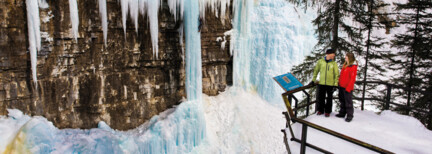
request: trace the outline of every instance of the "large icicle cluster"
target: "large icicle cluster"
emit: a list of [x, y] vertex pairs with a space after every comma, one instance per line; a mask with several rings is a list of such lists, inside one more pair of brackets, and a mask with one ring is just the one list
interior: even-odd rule
[[127, 22], [126, 24], [128, 12], [129, 13], [132, 20], [134, 21], [136, 32], [138, 32], [138, 26], [139, 28], [138, 21], [139, 14], [140, 12], [143, 16], [147, 15], [148, 17], [148, 21], [150, 25], [150, 30], [153, 53], [157, 60], [158, 56], [158, 35], [159, 31], [158, 20], [158, 14], [160, 6], [160, 0], [120, 0], [121, 7], [122, 13], [122, 19], [124, 32], [126, 38], [126, 34]]
[[[160, 1], [158, 0], [146, 0], [145, 2], [141, 2], [143, 3], [147, 2], [147, 5], [139, 5], [142, 6], [147, 6], [147, 14], [149, 19], [150, 25], [151, 40], [153, 49], [153, 56], [154, 54], [157, 60], [158, 56], [158, 29], [158, 13], [160, 5]], [[143, 14], [146, 12], [142, 11], [140, 12]]]
[[[130, 1], [133, 1], [131, 0], [119, 0], [121, 5], [122, 17], [123, 28], [125, 37], [126, 37], [126, 31], [127, 25], [126, 27], [127, 16], [129, 12], [129, 6], [130, 4], [128, 3], [134, 3]], [[134, 18], [138, 19], [139, 18], [135, 16], [131, 17]], [[136, 13], [132, 13], [130, 14], [135, 14], [139, 12], [136, 10], [133, 11], [137, 11], [137, 12]], [[139, 25], [135, 25], [136, 27]], [[133, 0], [135, 1], [137, 0]], [[137, 4], [136, 6], [138, 6]]]
[[143, 11], [147, 9], [145, 8], [144, 8], [146, 4], [145, 5], [145, 1], [135, 0], [120, 0], [121, 7], [122, 13], [122, 20], [125, 37], [126, 37], [126, 33], [127, 23], [126, 25], [127, 17], [128, 13], [129, 13], [131, 18], [134, 22], [135, 27], [137, 34], [138, 32], [138, 26], [139, 28], [138, 22], [138, 18], [140, 10], [141, 8]]
[[[227, 9], [230, 5], [230, 0], [200, 0], [200, 17], [204, 20], [206, 9], [210, 8], [209, 9], [217, 16], [215, 17], [220, 17], [220, 19], [225, 19], [226, 11]], [[221, 20], [223, 24], [224, 24], [224, 20]]]
[[170, 9], [170, 11], [174, 16], [174, 18], [177, 22], [177, 20], [181, 20], [183, 18], [184, 6], [184, 0], [168, 0], [168, 5]]
[[107, 36], [108, 28], [107, 15], [107, 11], [106, 0], [98, 0], [99, 8], [100, 18], [101, 16], [101, 21], [103, 32], [104, 41], [104, 45], [107, 46]]
[[69, 0], [70, 17], [71, 18], [72, 28], [72, 32], [75, 40], [77, 41], [78, 33], [79, 20], [78, 9], [77, 0]]
[[38, 1], [34, 0], [26, 0], [27, 17], [28, 27], [29, 46], [31, 61], [32, 75], [33, 81], [36, 87], [37, 87], [37, 53], [41, 48], [41, 42], [40, 27], [39, 8]]
[[[216, 17], [225, 18], [226, 12], [230, 5], [230, 0], [200, 0], [199, 3], [199, 8], [200, 16], [201, 18], [205, 17], [205, 13], [206, 9], [210, 9], [212, 13], [215, 13]], [[174, 16], [176, 21], [182, 19], [183, 15], [184, 6], [185, 0], [168, 0], [168, 5], [170, 9], [170, 11]]]

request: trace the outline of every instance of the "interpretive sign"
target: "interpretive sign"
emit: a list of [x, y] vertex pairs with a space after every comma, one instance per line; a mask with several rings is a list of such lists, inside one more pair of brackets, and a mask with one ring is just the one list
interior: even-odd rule
[[274, 80], [286, 91], [294, 90], [295, 89], [303, 86], [291, 73], [287, 73], [279, 76], [274, 77]]

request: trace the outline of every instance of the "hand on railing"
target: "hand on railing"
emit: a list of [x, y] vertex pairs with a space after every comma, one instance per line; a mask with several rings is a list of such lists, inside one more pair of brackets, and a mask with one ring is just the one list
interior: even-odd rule
[[316, 82], [311, 81], [308, 85], [315, 85], [319, 84], [319, 81], [314, 81]]

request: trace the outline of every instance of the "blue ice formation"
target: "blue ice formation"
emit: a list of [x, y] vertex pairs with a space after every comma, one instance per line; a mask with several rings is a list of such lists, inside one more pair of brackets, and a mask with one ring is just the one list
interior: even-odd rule
[[[18, 116], [14, 118], [21, 127], [8, 145], [14, 151], [26, 151], [32, 153], [90, 153], [88, 154], [101, 153], [105, 154], [112, 153], [175, 153], [187, 153], [200, 144], [205, 137], [205, 133], [206, 125], [202, 106], [201, 55], [200, 33], [198, 32], [199, 10], [198, 0], [184, 0], [184, 19], [186, 50], [186, 83], [187, 101], [182, 103], [174, 109], [167, 110], [159, 115], [154, 117], [146, 123], [133, 130], [127, 131], [116, 131], [112, 129], [104, 122], [100, 122], [98, 128], [86, 130], [74, 129], [58, 129], [52, 123], [41, 117]], [[21, 112], [17, 111], [10, 110], [13, 112]]]
[[263, 0], [259, 1], [239, 0], [235, 0], [233, 6], [234, 12], [233, 25], [233, 29], [230, 50], [234, 57], [233, 69], [234, 85], [250, 91], [256, 91], [262, 98], [271, 103], [277, 105], [282, 105], [282, 100], [280, 95], [283, 91], [272, 77], [289, 72], [292, 66], [301, 62], [306, 55], [310, 53], [317, 41], [314, 33], [314, 29], [311, 22], [316, 16], [315, 11], [310, 9], [306, 11], [302, 8], [298, 8], [284, 0]]
[[186, 59], [185, 57], [186, 65], [186, 88], [187, 96], [188, 100], [201, 100], [202, 90], [202, 71], [201, 66], [202, 68], [201, 59], [201, 43], [200, 33], [198, 32], [199, 16], [199, 9], [198, 0], [185, 0], [184, 9], [185, 10], [184, 15], [185, 34], [186, 52]]
[[[206, 124], [202, 106], [201, 55], [200, 34], [198, 30], [199, 8], [199, 0], [170, 0], [180, 10], [184, 10], [183, 16], [186, 46], [185, 68], [186, 72], [186, 90], [188, 100], [174, 109], [167, 110], [139, 127], [129, 131], [115, 131], [102, 121], [97, 128], [87, 130], [73, 129], [57, 129], [52, 123], [41, 117], [17, 116], [10, 116], [19, 128], [9, 143], [8, 147], [14, 147], [18, 150], [23, 147], [32, 153], [172, 153], [190, 153], [194, 148], [202, 143], [206, 136]], [[234, 15], [230, 46], [234, 59], [234, 86], [243, 88], [250, 91], [255, 91], [266, 100], [273, 103], [279, 102], [281, 90], [271, 77], [288, 72], [293, 64], [297, 64], [310, 52], [316, 40], [313, 34], [313, 28], [310, 22], [315, 16], [311, 11], [304, 12], [291, 5], [284, 0], [233, 0]]]
[[23, 114], [18, 110], [9, 110], [9, 114], [12, 120], [11, 124], [22, 126], [17, 128], [18, 132], [12, 139], [8, 146], [13, 147], [12, 152], [25, 153], [86, 153], [92, 154], [127, 153], [141, 153], [146, 154], [150, 153], [154, 154], [163, 153], [185, 153], [190, 152], [195, 146], [199, 145], [205, 134], [202, 118], [203, 114], [197, 111], [203, 110], [191, 100], [183, 103], [176, 108], [168, 110], [158, 116], [154, 116], [150, 121], [133, 130], [127, 131], [116, 131], [112, 129], [104, 122], [100, 122], [98, 128], [86, 130], [74, 129], [57, 129], [53, 124], [42, 117], [30, 117], [26, 115], [20, 116], [12, 116]]

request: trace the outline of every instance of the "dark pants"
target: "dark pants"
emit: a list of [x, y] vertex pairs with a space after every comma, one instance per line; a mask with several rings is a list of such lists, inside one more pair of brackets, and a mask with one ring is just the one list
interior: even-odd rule
[[354, 110], [353, 108], [352, 93], [352, 91], [348, 93], [345, 89], [345, 88], [340, 87], [339, 90], [339, 100], [341, 104], [340, 105], [340, 109], [339, 114], [345, 115], [346, 113], [347, 115], [347, 117], [351, 117], [352, 119]]
[[[324, 113], [330, 113], [332, 112], [332, 108], [333, 90], [333, 86], [322, 85], [318, 85], [318, 106], [317, 108], [319, 112]], [[326, 96], [327, 93], [327, 98]]]

